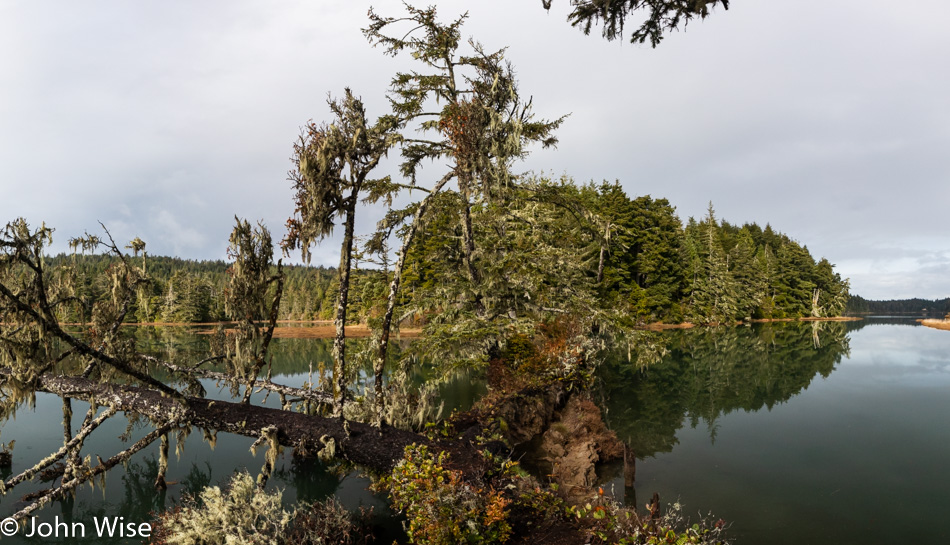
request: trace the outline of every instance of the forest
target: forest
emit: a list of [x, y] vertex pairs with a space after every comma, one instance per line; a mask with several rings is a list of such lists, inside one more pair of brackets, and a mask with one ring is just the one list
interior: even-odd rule
[[930, 300], [917, 298], [913, 299], [891, 300], [869, 300], [854, 294], [849, 300], [844, 312], [850, 315], [876, 315], [889, 316], [893, 315], [914, 316], [926, 316], [939, 318], [950, 314], [950, 298], [939, 300]]
[[[578, 185], [563, 179], [557, 185], [561, 201], [571, 200], [577, 209], [563, 208], [558, 228], [567, 233], [572, 222], [583, 223], [585, 216], [597, 218], [611, 240], [601, 256], [600, 242], [577, 241], [577, 250], [588, 265], [585, 274], [596, 283], [599, 305], [616, 307], [635, 325], [658, 322], [707, 324], [740, 320], [835, 316], [847, 312], [886, 312], [861, 308], [904, 308], [856, 298], [849, 303], [848, 284], [825, 258], [816, 261], [805, 246], [771, 227], [750, 223], [739, 226], [717, 219], [711, 205], [707, 217], [682, 222], [667, 199], [630, 198], [618, 182]], [[223, 261], [198, 261], [143, 254], [141, 262], [152, 282], [138, 291], [125, 321], [132, 323], [201, 323], [227, 321], [224, 300], [230, 263]], [[335, 267], [284, 266], [284, 285], [277, 318], [282, 321], [333, 320], [340, 281]], [[459, 227], [452, 223], [449, 209], [439, 212], [406, 260], [404, 277], [406, 298], [426, 293], [447, 269], [460, 267]], [[60, 320], [70, 323], [87, 322], [93, 306], [109, 294], [109, 286], [103, 274], [113, 259], [108, 254], [86, 255], [77, 252], [46, 258], [49, 270], [74, 276], [77, 287], [74, 303], [60, 308]], [[380, 316], [385, 305], [389, 273], [376, 262], [370, 261], [354, 268], [347, 314], [351, 323], [365, 323]], [[923, 308], [937, 309], [941, 302], [919, 301], [918, 305], [888, 312], [918, 312]], [[542, 183], [533, 181], [523, 189], [537, 193]], [[406, 321], [421, 326], [424, 315]]]

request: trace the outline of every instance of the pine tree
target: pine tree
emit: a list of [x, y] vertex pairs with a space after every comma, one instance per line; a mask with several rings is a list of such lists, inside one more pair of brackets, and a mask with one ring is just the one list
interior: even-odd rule
[[347, 89], [342, 100], [329, 102], [335, 122], [319, 126], [310, 122], [294, 148], [295, 167], [289, 174], [295, 188], [296, 213], [288, 222], [289, 233], [282, 243], [285, 252], [299, 248], [305, 260], [309, 262], [311, 245], [329, 235], [336, 225], [336, 217], [341, 215], [344, 231], [339, 269], [339, 281], [334, 321], [337, 333], [334, 343], [335, 416], [342, 418], [346, 395], [346, 360], [345, 329], [349, 299], [350, 275], [353, 259], [356, 208], [360, 200], [374, 202], [383, 199], [389, 200], [397, 188], [388, 177], [373, 179], [369, 177], [380, 161], [400, 138], [397, 131], [402, 121], [392, 115], [380, 117], [375, 124], [369, 124], [363, 103]]

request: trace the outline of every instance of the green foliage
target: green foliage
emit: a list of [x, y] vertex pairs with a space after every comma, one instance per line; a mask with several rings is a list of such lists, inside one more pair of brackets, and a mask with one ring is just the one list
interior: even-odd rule
[[[243, 382], [246, 387], [244, 401], [248, 402], [253, 383], [266, 363], [265, 359], [279, 312], [279, 304], [283, 288], [283, 275], [282, 264], [278, 262], [276, 272], [272, 270], [273, 249], [269, 230], [262, 224], [252, 229], [248, 222], [235, 217], [236, 224], [229, 241], [228, 254], [234, 261], [227, 271], [228, 281], [225, 291], [225, 310], [229, 318], [236, 321], [234, 332], [228, 339], [227, 348], [229, 376], [233, 379], [232, 390], [236, 396], [238, 384]], [[273, 297], [268, 308], [267, 295], [270, 287], [274, 284]], [[267, 326], [263, 329], [258, 323], [267, 319]]]
[[685, 545], [690, 544], [723, 545], [728, 543], [724, 536], [725, 524], [723, 520], [712, 521], [712, 517], [708, 515], [696, 523], [692, 523], [682, 515], [682, 507], [678, 502], [668, 506], [666, 512], [660, 513], [658, 499], [654, 496], [655, 503], [647, 506], [648, 512], [642, 516], [632, 509], [625, 508], [609, 500], [601, 498], [593, 506], [590, 502], [583, 506], [572, 506], [567, 509], [569, 514], [588, 524], [590, 533], [595, 542], [623, 545]]
[[463, 480], [459, 471], [446, 469], [447, 455], [444, 451], [437, 455], [431, 454], [426, 446], [412, 445], [406, 448], [404, 458], [382, 482], [390, 494], [393, 506], [406, 514], [408, 521], [408, 534], [412, 543], [431, 545], [483, 544], [504, 543], [511, 534], [506, 508], [509, 502], [501, 492], [488, 486], [480, 488]]
[[[321, 125], [309, 122], [294, 146], [294, 168], [289, 172], [295, 194], [294, 216], [287, 221], [288, 233], [282, 244], [285, 253], [299, 248], [306, 263], [310, 261], [310, 247], [332, 233], [338, 216], [349, 217], [353, 215], [361, 192], [366, 192], [366, 202], [376, 202], [381, 199], [389, 200], [396, 189], [388, 177], [373, 179], [368, 176], [388, 151], [400, 138], [396, 131], [399, 121], [391, 116], [382, 116], [374, 125], [369, 122], [362, 101], [347, 88], [343, 99], [327, 101], [334, 117], [333, 122]], [[352, 240], [345, 241], [352, 245]]]
[[409, 270], [423, 273], [408, 278], [406, 287], [411, 296], [405, 303], [406, 312], [425, 318], [425, 342], [414, 348], [425, 357], [431, 357], [447, 371], [454, 367], [482, 367], [512, 335], [533, 336], [539, 323], [562, 318], [578, 322], [577, 332], [583, 336], [595, 322], [606, 328], [609, 324], [624, 320], [620, 310], [598, 298], [587, 250], [596, 238], [594, 225], [580, 213], [576, 188], [564, 180], [533, 179], [509, 187], [505, 205], [486, 203], [472, 208], [475, 248], [470, 262], [477, 272], [478, 282], [459, 268], [462, 254], [451, 241], [458, 230], [450, 219], [451, 210], [436, 211], [408, 264]]
[[[132, 302], [126, 323], [170, 322], [189, 323], [226, 320], [225, 299], [230, 264], [225, 261], [200, 261], [161, 256], [148, 256], [148, 283]], [[75, 295], [57, 307], [60, 312], [57, 317], [64, 322], [88, 322], [91, 316], [92, 305], [110, 295], [104, 277], [106, 269], [116, 261], [115, 257], [107, 255], [58, 255], [44, 258], [46, 268], [54, 282], [64, 285], [70, 284]], [[338, 286], [336, 269], [322, 266], [283, 265], [285, 285], [278, 316], [280, 320], [331, 320], [336, 301], [334, 295]], [[356, 296], [351, 303], [350, 313], [355, 321], [366, 321], [379, 301]], [[354, 283], [377, 290], [385, 281], [377, 270], [354, 270]], [[264, 300], [272, 301], [274, 285], [270, 285]]]
[[846, 305], [845, 314], [865, 314], [889, 316], [894, 315], [906, 315], [923, 316], [927, 315], [940, 317], [950, 313], [950, 298], [938, 300], [915, 299], [897, 300], [869, 300], [857, 295], [852, 295]]
[[700, 323], [729, 322], [751, 318], [769, 319], [774, 318], [825, 317], [840, 315], [848, 298], [849, 282], [833, 271], [833, 266], [825, 258], [816, 263], [806, 247], [767, 226], [764, 230], [754, 223], [739, 227], [717, 220], [710, 204], [709, 215], [699, 224], [691, 219], [685, 229], [687, 270], [691, 279], [687, 310], [692, 320]]
[[421, 137], [404, 139], [402, 173], [414, 183], [420, 166], [426, 160], [452, 158], [461, 193], [467, 197], [473, 192], [481, 192], [488, 197], [511, 180], [510, 163], [525, 156], [527, 144], [538, 142], [546, 147], [556, 144], [553, 132], [563, 120], [535, 120], [531, 111], [531, 101], [524, 102], [519, 95], [513, 67], [505, 60], [503, 49], [488, 53], [477, 41], [469, 40], [467, 52], [461, 52], [464, 15], [448, 23], [439, 22], [435, 6], [423, 9], [404, 4], [407, 14], [402, 17], [384, 17], [370, 10], [370, 25], [362, 31], [372, 44], [382, 46], [387, 54], [395, 56], [407, 50], [422, 67], [421, 71], [399, 72], [393, 78], [390, 99], [394, 115], [419, 126]]

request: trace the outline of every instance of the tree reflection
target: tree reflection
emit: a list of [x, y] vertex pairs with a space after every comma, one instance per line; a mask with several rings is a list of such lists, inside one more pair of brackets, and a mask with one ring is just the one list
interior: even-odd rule
[[296, 493], [296, 501], [300, 502], [311, 501], [321, 501], [331, 496], [336, 492], [342, 477], [341, 473], [332, 469], [317, 459], [293, 457], [290, 464], [279, 467], [273, 472], [272, 478], [285, 484], [294, 489]]
[[629, 362], [637, 360], [637, 355], [618, 357], [604, 365], [600, 374], [606, 399], [608, 423], [641, 459], [672, 450], [677, 441], [676, 432], [688, 421], [693, 428], [704, 422], [709, 430], [711, 440], [715, 442], [718, 417], [737, 410], [756, 411], [784, 402], [807, 387], [816, 375], [828, 377], [842, 358], [849, 355], [848, 326], [839, 322], [813, 322], [809, 323], [771, 323], [740, 327], [710, 327], [668, 332], [660, 337], [668, 352], [658, 361], [644, 368]]

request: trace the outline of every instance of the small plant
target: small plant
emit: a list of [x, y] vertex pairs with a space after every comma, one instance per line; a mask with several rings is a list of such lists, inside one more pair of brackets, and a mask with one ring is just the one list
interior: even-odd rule
[[481, 487], [463, 481], [461, 472], [444, 468], [448, 455], [443, 451], [437, 455], [431, 454], [426, 446], [411, 445], [406, 448], [404, 459], [393, 469], [391, 476], [384, 478], [381, 484], [389, 490], [393, 506], [406, 514], [408, 521], [407, 532], [412, 543], [431, 545], [483, 544], [504, 543], [511, 534], [506, 508], [509, 502], [501, 492], [489, 486]]
[[206, 487], [197, 498], [188, 497], [180, 508], [164, 512], [159, 518], [152, 542], [171, 545], [214, 545], [228, 543], [247, 545], [273, 545], [288, 529], [294, 514], [281, 509], [281, 491], [269, 493], [259, 489], [251, 475], [244, 471], [233, 477], [225, 491], [218, 487]]
[[281, 543], [300, 545], [363, 545], [373, 542], [372, 530], [369, 523], [372, 509], [368, 510], [361, 509], [360, 513], [355, 516], [351, 514], [334, 498], [330, 498], [326, 501], [305, 505], [297, 511], [294, 519], [292, 532], [282, 539]]
[[711, 522], [712, 518], [708, 516], [693, 524], [682, 514], [682, 506], [678, 503], [671, 504], [665, 513], [660, 513], [658, 497], [654, 496], [653, 501], [647, 505], [648, 513], [642, 516], [633, 511], [605, 498], [601, 488], [601, 496], [594, 504], [588, 503], [583, 506], [572, 506], [565, 508], [568, 514], [587, 524], [591, 537], [602, 543], [621, 545], [682, 545], [691, 544], [714, 545], [727, 545], [724, 521]]

